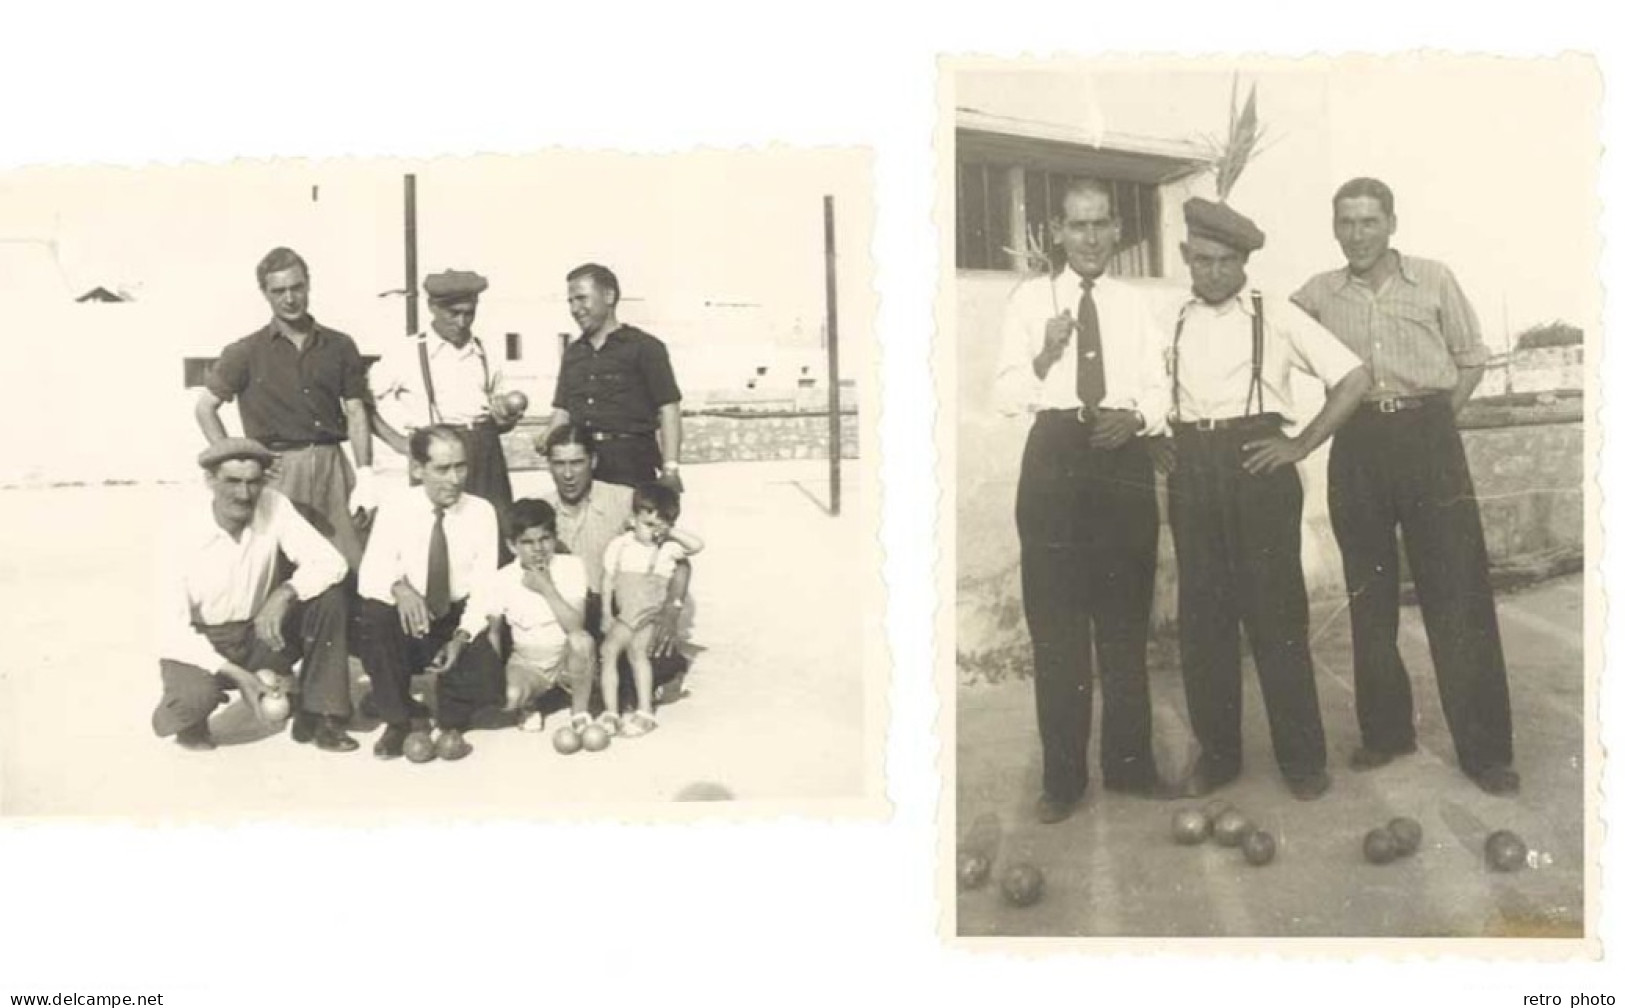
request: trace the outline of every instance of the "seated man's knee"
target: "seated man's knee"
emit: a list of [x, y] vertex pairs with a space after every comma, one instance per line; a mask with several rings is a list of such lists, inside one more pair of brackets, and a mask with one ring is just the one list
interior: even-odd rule
[[569, 633], [567, 637], [567, 644], [570, 657], [584, 662], [591, 662], [596, 658], [597, 644], [593, 637], [584, 630]]
[[213, 674], [195, 666], [165, 659], [160, 662], [163, 694], [152, 718], [153, 730], [161, 737], [166, 737], [205, 720], [223, 699], [220, 687]]

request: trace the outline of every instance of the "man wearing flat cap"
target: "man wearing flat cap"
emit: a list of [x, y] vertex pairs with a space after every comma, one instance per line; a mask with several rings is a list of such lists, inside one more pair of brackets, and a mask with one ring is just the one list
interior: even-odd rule
[[1417, 749], [1411, 682], [1398, 650], [1399, 558], [1395, 529], [1401, 529], [1431, 651], [1442, 706], [1462, 770], [1486, 793], [1503, 796], [1517, 791], [1507, 673], [1488, 570], [1487, 552], [1473, 482], [1454, 417], [1476, 388], [1488, 356], [1474, 312], [1449, 268], [1442, 263], [1401, 254], [1388, 244], [1397, 227], [1392, 190], [1378, 179], [1356, 178], [1344, 184], [1333, 196], [1334, 232], [1348, 265], [1308, 280], [1293, 299], [1365, 361], [1374, 379], [1358, 411], [1332, 442], [1328, 464], [1328, 501], [1332, 525], [1342, 553], [1352, 629], [1357, 713], [1362, 742], [1351, 760], [1355, 771], [1371, 770]]
[[1153, 462], [1146, 438], [1163, 433], [1168, 400], [1163, 337], [1142, 292], [1106, 274], [1120, 235], [1109, 185], [1080, 179], [1066, 190], [1055, 234], [1067, 257], [1060, 271], [1026, 281], [1013, 292], [1004, 316], [994, 394], [1003, 413], [1030, 418], [1017, 491], [1016, 520], [1020, 542], [1023, 606], [1034, 653], [1034, 682], [1044, 775], [1036, 816], [1044, 824], [1065, 820], [1083, 797], [1089, 781], [1088, 766], [1096, 660], [1102, 696], [1100, 765], [1106, 790], [1151, 797], [1163, 790], [1152, 751], [1152, 721], [1146, 659], [1159, 530]]
[[[1242, 760], [1240, 630], [1245, 627], [1259, 677], [1276, 760], [1294, 797], [1312, 801], [1328, 789], [1325, 742], [1309, 646], [1307, 595], [1300, 560], [1303, 491], [1295, 465], [1322, 443], [1354, 412], [1370, 383], [1369, 373], [1344, 345], [1291, 302], [1249, 289], [1245, 266], [1266, 238], [1252, 221], [1224, 204], [1193, 197], [1184, 207], [1188, 238], [1180, 247], [1192, 281], [1192, 296], [1180, 306], [1168, 355], [1173, 395], [1174, 468], [1169, 477], [1169, 509], [1178, 565], [1180, 653], [1190, 721], [1201, 752], [1185, 786], [1191, 797], [1208, 793], [1238, 777]], [[1330, 390], [1323, 408], [1305, 424], [1289, 385], [1294, 371], [1317, 378]]]
[[[665, 344], [637, 327], [619, 321], [620, 283], [612, 270], [592, 262], [571, 270], [566, 277], [569, 308], [583, 335], [565, 348], [556, 385], [550, 429], [571, 423], [586, 425], [597, 443], [595, 480], [632, 487], [656, 480], [680, 492], [681, 396]], [[537, 437], [538, 449], [545, 443], [546, 433]]]
[[[193, 414], [210, 444], [228, 437], [218, 411], [222, 404], [236, 400], [244, 435], [259, 442], [279, 457], [269, 479], [341, 553], [352, 571], [359, 565], [362, 543], [353, 512], [372, 506], [372, 451], [365, 368], [357, 346], [350, 336], [319, 324], [309, 313], [310, 275], [305, 261], [291, 249], [279, 247], [265, 255], [255, 270], [261, 292], [274, 314], [269, 325], [225, 347], [208, 373]], [[340, 446], [348, 439], [356, 465], [354, 471]]]
[[480, 298], [489, 285], [486, 278], [471, 271], [449, 270], [428, 276], [423, 283], [432, 320], [429, 328], [405, 339], [392, 341], [369, 374], [375, 409], [373, 427], [385, 442], [404, 456], [409, 454], [408, 440], [412, 431], [437, 424], [456, 429], [466, 441], [468, 473], [465, 492], [484, 498], [501, 515], [512, 504], [512, 489], [499, 435], [512, 429], [521, 417], [502, 408], [503, 375], [492, 363], [482, 342], [472, 331]]
[[[265, 710], [267, 696], [282, 698], [295, 689], [294, 665], [299, 665], [292, 738], [331, 752], [348, 752], [358, 747], [342, 728], [350, 713], [346, 596], [340, 585], [346, 574], [345, 558], [304, 519], [283, 494], [265, 484], [275, 454], [254, 440], [224, 437], [208, 446], [198, 458], [211, 493], [210, 506], [189, 506], [171, 522], [163, 591], [167, 613], [158, 636], [163, 695], [151, 719], [155, 732], [193, 751], [214, 749], [208, 718], [230, 689], [238, 691], [257, 719], [268, 724], [277, 719]], [[279, 555], [292, 565], [292, 575], [278, 583]]]

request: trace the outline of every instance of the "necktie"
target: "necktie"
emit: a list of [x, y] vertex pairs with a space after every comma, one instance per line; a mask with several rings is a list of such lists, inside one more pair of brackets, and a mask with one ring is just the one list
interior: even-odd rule
[[430, 539], [425, 600], [431, 618], [438, 619], [450, 610], [450, 569], [449, 550], [444, 527], [444, 507], [436, 507], [434, 523]]
[[1081, 283], [1082, 290], [1076, 316], [1078, 327], [1077, 356], [1077, 394], [1084, 407], [1090, 410], [1095, 409], [1105, 396], [1105, 382], [1099, 318], [1092, 296], [1093, 281], [1084, 278]]

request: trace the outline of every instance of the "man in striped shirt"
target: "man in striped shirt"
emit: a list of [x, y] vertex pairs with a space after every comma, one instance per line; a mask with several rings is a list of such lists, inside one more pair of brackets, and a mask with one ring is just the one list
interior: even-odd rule
[[1488, 794], [1516, 792], [1507, 676], [1488, 573], [1487, 553], [1472, 480], [1454, 418], [1475, 389], [1488, 356], [1475, 315], [1448, 266], [1401, 254], [1389, 246], [1397, 225], [1392, 191], [1380, 180], [1357, 177], [1334, 194], [1334, 231], [1348, 265], [1310, 279], [1293, 298], [1364, 360], [1375, 378], [1362, 407], [1334, 439], [1329, 461], [1328, 502], [1333, 528], [1342, 552], [1352, 625], [1357, 709], [1362, 741], [1351, 762], [1355, 770], [1370, 770], [1416, 750], [1416, 733], [1410, 681], [1398, 650], [1399, 557], [1394, 528], [1403, 529], [1406, 554], [1419, 598], [1444, 711], [1462, 769]]

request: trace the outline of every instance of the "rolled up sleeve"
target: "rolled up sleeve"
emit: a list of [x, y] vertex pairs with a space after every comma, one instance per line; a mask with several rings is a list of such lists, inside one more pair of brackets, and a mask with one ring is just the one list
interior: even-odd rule
[[1440, 323], [1445, 343], [1458, 367], [1481, 367], [1488, 361], [1490, 354], [1482, 339], [1479, 323], [1475, 312], [1452, 272], [1447, 268], [1441, 267], [1440, 288]]
[[287, 499], [279, 495], [276, 499], [275, 525], [278, 547], [296, 568], [288, 580], [300, 601], [308, 601], [341, 581], [347, 573], [347, 566], [342, 554], [304, 519]]
[[247, 387], [249, 375], [249, 351], [245, 342], [240, 341], [229, 345], [223, 350], [220, 356], [208, 370], [205, 377], [205, 388], [222, 402], [230, 402]]

